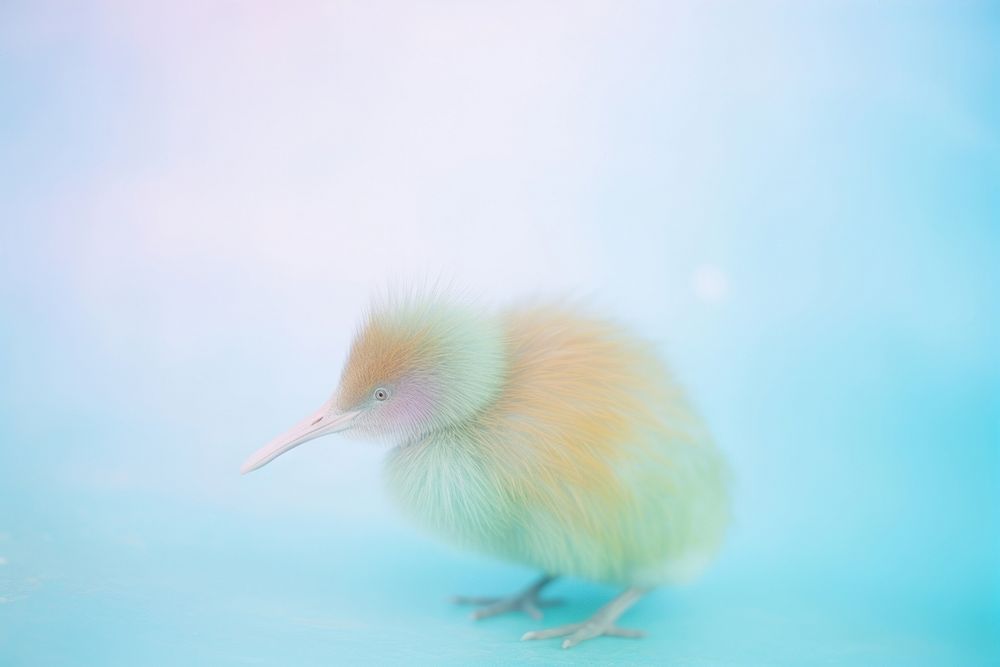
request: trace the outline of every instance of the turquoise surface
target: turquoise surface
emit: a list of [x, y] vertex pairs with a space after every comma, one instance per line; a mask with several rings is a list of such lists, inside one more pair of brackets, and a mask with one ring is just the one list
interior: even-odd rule
[[[1000, 654], [1000, 13], [992, 3], [689, 3], [456, 6], [368, 3], [325, 5], [7, 2], [0, 5], [0, 665], [648, 664], [653, 665], [999, 665]], [[721, 558], [702, 580], [684, 588], [657, 590], [627, 613], [621, 624], [649, 632], [644, 640], [600, 639], [563, 652], [557, 642], [519, 642], [524, 631], [585, 618], [617, 591], [582, 581], [558, 581], [550, 593], [566, 600], [540, 623], [519, 615], [473, 623], [448, 595], [512, 593], [537, 573], [438, 544], [401, 520], [380, 491], [381, 446], [332, 437], [308, 444], [249, 477], [237, 473], [248, 453], [319, 405], [333, 388], [356, 318], [373, 286], [425, 272], [442, 273], [498, 301], [523, 294], [573, 292], [657, 342], [688, 387], [734, 468], [734, 527]]]

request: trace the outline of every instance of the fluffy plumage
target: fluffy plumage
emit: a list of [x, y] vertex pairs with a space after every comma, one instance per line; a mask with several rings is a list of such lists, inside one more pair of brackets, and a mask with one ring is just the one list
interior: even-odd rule
[[378, 386], [389, 389], [389, 399], [363, 417], [359, 429], [398, 441], [386, 464], [390, 492], [405, 512], [433, 531], [457, 543], [554, 573], [574, 575], [597, 581], [644, 586], [683, 580], [697, 573], [719, 546], [728, 518], [725, 467], [704, 426], [651, 347], [607, 321], [586, 315], [567, 305], [538, 305], [488, 314], [439, 298], [383, 302], [371, 312], [355, 339], [335, 402], [343, 410], [358, 409]]

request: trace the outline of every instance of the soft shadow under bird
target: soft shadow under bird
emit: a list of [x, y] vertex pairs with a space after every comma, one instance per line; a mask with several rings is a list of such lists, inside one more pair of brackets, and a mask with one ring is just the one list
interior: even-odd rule
[[325, 434], [349, 431], [394, 442], [386, 464], [387, 487], [404, 512], [431, 531], [459, 545], [537, 568], [542, 577], [522, 592], [507, 598], [456, 598], [457, 602], [480, 605], [474, 619], [520, 610], [540, 620], [540, 590], [558, 576], [573, 576], [623, 587], [623, 592], [584, 622], [525, 633], [523, 639], [563, 638], [564, 649], [598, 636], [639, 637], [642, 632], [618, 627], [616, 620], [650, 588], [689, 580], [703, 570], [720, 546], [729, 518], [726, 465], [703, 423], [652, 347], [615, 324], [566, 304], [538, 304], [490, 312], [442, 295], [406, 296], [380, 300], [369, 311], [354, 340], [336, 392], [315, 413], [253, 454], [242, 467], [243, 474], [258, 469], [296, 446]]

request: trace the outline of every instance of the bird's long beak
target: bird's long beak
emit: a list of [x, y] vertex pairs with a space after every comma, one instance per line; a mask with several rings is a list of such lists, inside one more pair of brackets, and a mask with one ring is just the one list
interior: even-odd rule
[[303, 420], [285, 433], [272, 440], [248, 458], [241, 468], [242, 475], [262, 467], [286, 452], [310, 440], [332, 433], [342, 431], [350, 427], [359, 412], [337, 412], [333, 406], [332, 401], [328, 401], [319, 410]]

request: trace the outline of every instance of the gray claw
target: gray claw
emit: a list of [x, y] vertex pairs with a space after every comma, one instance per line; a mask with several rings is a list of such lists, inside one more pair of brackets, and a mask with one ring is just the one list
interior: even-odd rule
[[519, 594], [507, 598], [455, 596], [451, 600], [457, 604], [481, 605], [483, 607], [471, 613], [471, 618], [478, 620], [510, 612], [520, 611], [525, 613], [536, 620], [540, 620], [543, 616], [541, 608], [551, 607], [561, 603], [561, 600], [540, 600], [538, 596], [542, 588], [554, 579], [555, 577], [545, 576]]
[[567, 649], [589, 639], [602, 636], [629, 638], [638, 638], [645, 635], [642, 631], [617, 627], [614, 622], [645, 592], [641, 589], [633, 588], [627, 590], [599, 610], [589, 619], [581, 623], [574, 623], [548, 629], [528, 632], [522, 636], [522, 640], [536, 640], [566, 637], [562, 643], [562, 648]]

